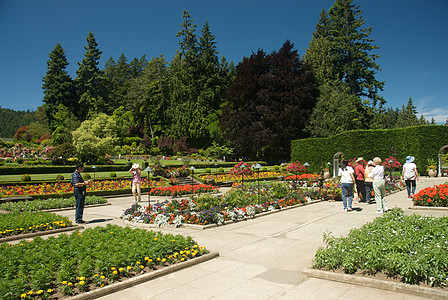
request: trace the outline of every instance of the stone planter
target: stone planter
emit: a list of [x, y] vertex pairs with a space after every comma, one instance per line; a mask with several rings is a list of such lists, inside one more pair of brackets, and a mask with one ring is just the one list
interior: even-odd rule
[[436, 177], [437, 173], [437, 171], [432, 169], [431, 168], [428, 172], [428, 176], [431, 177]]
[[330, 172], [329, 171], [325, 171], [323, 175], [324, 179], [329, 179], [330, 177]]

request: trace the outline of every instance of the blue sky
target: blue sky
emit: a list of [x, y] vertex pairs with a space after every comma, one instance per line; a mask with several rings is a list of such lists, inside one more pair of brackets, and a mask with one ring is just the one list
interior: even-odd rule
[[[112, 56], [116, 61], [122, 52], [129, 60], [146, 54], [148, 59], [163, 54], [169, 61], [179, 47], [176, 35], [180, 28], [183, 10], [187, 9], [197, 26], [198, 36], [206, 20], [216, 38], [219, 55], [236, 64], [244, 57], [260, 49], [270, 52], [279, 49], [286, 39], [292, 40], [301, 57], [305, 52], [322, 9], [328, 10], [333, 4], [334, 0], [183, 0], [39, 0], [0, 0], [0, 107], [18, 110], [36, 110], [43, 102], [42, 78], [46, 75], [48, 55], [58, 42], [65, 50], [69, 65], [67, 69], [72, 78], [76, 77], [77, 62], [81, 61], [85, 52], [84, 48], [89, 31], [93, 32], [103, 54], [100, 63], [100, 68]], [[387, 81], [382, 95], [387, 101], [386, 107], [401, 108], [411, 96], [418, 110], [418, 115], [423, 114], [429, 121], [433, 116], [437, 123], [444, 123], [448, 116], [448, 0], [353, 0], [362, 8], [367, 27], [373, 27], [372, 37], [380, 49], [373, 53], [383, 55], [377, 62], [382, 69], [377, 75], [377, 79]]]

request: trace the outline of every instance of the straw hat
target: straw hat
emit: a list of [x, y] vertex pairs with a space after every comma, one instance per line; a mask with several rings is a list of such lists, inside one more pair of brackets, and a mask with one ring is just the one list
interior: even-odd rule
[[376, 156], [373, 160], [373, 162], [377, 164], [381, 164], [382, 162], [381, 158], [377, 157]]
[[359, 157], [356, 161], [357, 162], [364, 161], [363, 157]]
[[140, 167], [138, 163], [136, 163], [132, 165], [132, 169], [139, 169]]

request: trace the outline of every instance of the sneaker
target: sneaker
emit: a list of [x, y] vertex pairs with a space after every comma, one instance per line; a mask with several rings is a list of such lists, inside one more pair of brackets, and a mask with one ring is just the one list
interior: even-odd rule
[[382, 214], [383, 212], [383, 210], [381, 209], [379, 210], [378, 210], [375, 212]]
[[346, 210], [351, 211], [352, 211], [352, 208], [349, 208]]
[[349, 211], [346, 209], [341, 210], [344, 212], [345, 212]]
[[383, 212], [386, 212], [390, 210], [386, 207], [384, 207], [383, 210]]
[[83, 224], [87, 223], [83, 220], [79, 220], [81, 221], [76, 221], [77, 224]]

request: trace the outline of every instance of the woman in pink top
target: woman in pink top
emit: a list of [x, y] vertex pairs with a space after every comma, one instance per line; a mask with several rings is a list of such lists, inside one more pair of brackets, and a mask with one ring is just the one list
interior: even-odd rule
[[[135, 199], [134, 202], [142, 201], [141, 200], [141, 176], [140, 178], [141, 173], [139, 164], [133, 164], [131, 169], [129, 171], [132, 175], [133, 176], [132, 183], [132, 193]], [[138, 196], [138, 201], [137, 198], [137, 194]]]

